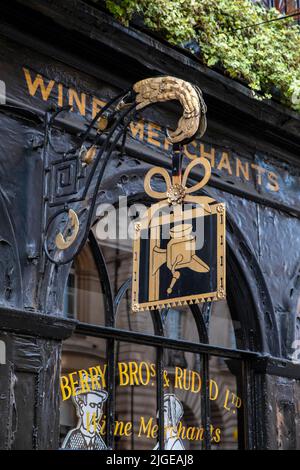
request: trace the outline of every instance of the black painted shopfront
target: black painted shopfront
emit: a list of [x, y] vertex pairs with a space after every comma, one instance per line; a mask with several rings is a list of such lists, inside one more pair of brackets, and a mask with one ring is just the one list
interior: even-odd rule
[[[274, 102], [255, 101], [245, 86], [205, 67], [183, 50], [172, 48], [147, 33], [121, 26], [105, 13], [77, 0], [39, 2], [30, 0], [10, 2], [3, 6], [0, 21], [0, 81], [5, 84], [5, 96], [0, 105], [0, 379], [0, 449], [30, 449], [89, 448], [89, 441], [77, 438], [67, 445], [66, 435], [77, 426], [82, 408], [98, 406], [97, 443], [94, 439], [90, 447], [100, 449], [171, 449], [175, 439], [163, 431], [167, 421], [178, 428], [178, 449], [300, 449], [300, 119], [298, 114]], [[96, 204], [87, 241], [75, 259], [63, 265], [53, 264], [45, 252], [45, 239], [51, 224], [51, 210], [55, 204], [62, 204], [80, 192], [89, 175], [89, 167], [81, 164], [77, 155], [66, 158], [98, 112], [110, 100], [142, 79], [162, 75], [176, 76], [201, 87], [207, 107], [208, 128], [201, 140], [190, 142], [184, 149], [185, 165], [197, 157], [208, 158], [212, 168], [211, 180], [202, 193], [227, 204], [227, 300], [131, 313], [132, 246], [119, 223], [115, 237], [105, 240], [101, 237], [107, 221], [101, 208], [118, 216], [126, 199], [126, 205], [151, 203], [143, 185], [145, 174], [153, 165], [171, 169], [170, 147], [165, 137], [165, 127], [175, 127], [181, 109], [174, 103], [156, 105], [135, 116], [129, 127], [126, 140], [120, 141], [112, 153], [96, 196]], [[73, 400], [69, 393], [83, 384], [82, 370], [101, 377], [101, 388], [95, 402]], [[93, 182], [83, 201], [78, 201], [78, 210], [89, 206], [96, 190]], [[202, 173], [195, 169], [191, 174], [191, 185], [198, 180]], [[164, 184], [157, 178], [157, 189]]]

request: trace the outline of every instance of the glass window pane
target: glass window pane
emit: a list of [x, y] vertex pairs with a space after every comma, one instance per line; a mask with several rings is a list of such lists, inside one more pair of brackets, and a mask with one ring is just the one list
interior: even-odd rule
[[203, 448], [205, 435], [204, 433], [205, 425], [202, 415], [203, 388], [203, 374], [201, 360], [199, 355], [178, 350], [170, 349], [164, 350], [164, 408], [165, 450], [200, 450]]
[[[239, 448], [239, 429], [242, 433], [243, 425], [242, 427], [243, 400], [241, 394], [241, 361], [229, 360], [219, 357], [211, 357], [209, 362], [210, 380], [209, 394], [211, 410], [211, 424], [218, 438], [212, 441], [212, 449], [216, 450], [237, 449]], [[243, 436], [240, 436], [241, 441]]]
[[211, 303], [211, 310], [209, 324], [209, 344], [215, 345], [232, 349], [236, 349], [236, 344], [235, 331], [234, 326], [236, 327], [239, 325], [234, 325], [231, 316], [229, 308], [226, 300]]
[[132, 250], [126, 250], [117, 246], [107, 245], [101, 243], [101, 248], [106, 264], [109, 276], [113, 297], [117, 295], [118, 291], [123, 284], [131, 277], [132, 273]]
[[131, 289], [128, 289], [119, 304], [117, 309], [116, 316], [116, 327], [119, 328], [137, 332], [150, 334], [154, 334], [154, 327], [151, 313], [150, 311], [136, 312], [133, 313], [131, 309]]
[[157, 410], [156, 387], [156, 353], [155, 348], [141, 345], [122, 342], [116, 343], [116, 412], [115, 435], [115, 449], [120, 450], [150, 450], [154, 449], [157, 439]]
[[[161, 314], [164, 325], [165, 336], [172, 339], [185, 340], [193, 342], [199, 342], [199, 335], [196, 323], [193, 314], [188, 306], [184, 307], [175, 307], [167, 309], [162, 310]], [[198, 314], [201, 315], [200, 311]]]
[[94, 324], [105, 324], [105, 300], [102, 285], [94, 258], [88, 242], [75, 260], [71, 268], [64, 297], [64, 305], [63, 310], [66, 316], [84, 322]]
[[106, 339], [74, 335], [63, 343], [61, 367], [61, 395], [60, 418], [60, 447], [67, 449], [82, 450], [97, 450], [106, 449], [105, 423], [107, 412], [107, 373], [106, 350]]
[[[101, 242], [101, 248], [106, 264], [111, 285], [112, 292], [114, 297], [118, 294], [120, 288], [125, 285], [132, 275], [132, 254], [131, 239], [129, 244], [118, 244], [118, 241], [110, 240], [110, 243]], [[132, 294], [131, 289], [131, 283], [129, 283], [121, 298], [118, 303], [116, 311], [115, 322], [115, 327], [123, 329], [150, 334], [154, 334], [154, 328], [151, 314], [149, 311], [133, 313], [131, 309], [131, 298]]]

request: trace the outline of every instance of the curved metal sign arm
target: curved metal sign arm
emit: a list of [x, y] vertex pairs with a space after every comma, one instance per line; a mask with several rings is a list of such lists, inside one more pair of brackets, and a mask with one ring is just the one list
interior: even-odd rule
[[[67, 152], [63, 153], [62, 160], [68, 165], [72, 158], [76, 167], [88, 167], [88, 173], [83, 190], [60, 203], [52, 204], [50, 210], [46, 198], [43, 234], [43, 245], [46, 256], [50, 262], [56, 265], [69, 264], [85, 244], [92, 222], [97, 196], [108, 161], [118, 142], [126, 130], [135, 112], [156, 103], [172, 100], [177, 100], [181, 103], [183, 111], [176, 130], [167, 132], [167, 140], [178, 149], [178, 144], [183, 145], [194, 139], [196, 135], [203, 135], [206, 128], [206, 107], [200, 89], [183, 80], [173, 77], [161, 77], [149, 78], [138, 82], [130, 89], [114, 98], [102, 108], [92, 121], [80, 141], [78, 146], [72, 148]], [[46, 124], [45, 147], [52, 146], [51, 131], [58, 113], [66, 110], [64, 109], [47, 116]], [[92, 144], [87, 150], [85, 142], [89, 139], [96, 125], [96, 136], [92, 139]]]

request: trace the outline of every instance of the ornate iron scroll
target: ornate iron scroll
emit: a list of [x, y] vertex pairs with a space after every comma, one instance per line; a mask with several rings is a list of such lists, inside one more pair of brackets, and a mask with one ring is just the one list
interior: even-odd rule
[[[69, 107], [47, 112], [45, 123], [45, 136], [43, 160], [44, 168], [44, 188], [42, 240], [44, 254], [42, 262], [45, 263], [45, 256], [52, 263], [59, 265], [69, 264], [85, 244], [93, 219], [96, 201], [98, 193], [108, 161], [118, 142], [126, 133], [127, 128], [135, 112], [157, 102], [172, 100], [177, 100], [182, 104], [183, 114], [178, 123], [177, 129], [166, 136], [172, 144], [186, 143], [195, 137], [198, 132], [201, 136], [206, 128], [206, 108], [200, 89], [180, 79], [166, 76], [166, 77], [151, 78], [138, 82], [130, 89], [115, 97], [101, 109], [92, 121], [85, 132], [76, 143], [70, 142], [69, 149], [59, 149], [55, 133], [55, 122], [59, 115], [69, 111]], [[176, 197], [175, 187], [170, 188], [170, 198]]]

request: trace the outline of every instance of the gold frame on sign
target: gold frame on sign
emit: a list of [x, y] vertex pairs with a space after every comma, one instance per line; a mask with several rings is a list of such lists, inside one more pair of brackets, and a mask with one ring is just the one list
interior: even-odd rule
[[[149, 228], [151, 232], [153, 231], [156, 236], [150, 237], [150, 253], [153, 253], [153, 244], [157, 242], [157, 229], [164, 224], [164, 216], [157, 217], [153, 211], [153, 206], [149, 208], [141, 221], [135, 224], [135, 235], [133, 247], [133, 269], [132, 292], [132, 310], [135, 312], [147, 310], [154, 310], [166, 307], [168, 308], [185, 305], [196, 304], [207, 301], [212, 301], [225, 299], [226, 295], [226, 213], [225, 204], [216, 202], [210, 205], [210, 212], [204, 211], [202, 216], [205, 217], [216, 214], [217, 216], [217, 290], [214, 292], [191, 295], [173, 298], [157, 299], [157, 289], [159, 292], [159, 278], [155, 280], [154, 284], [148, 290], [150, 293], [149, 298], [154, 296], [155, 300], [151, 300], [139, 304], [138, 300], [139, 290], [140, 266], [140, 235], [142, 230]], [[172, 223], [195, 217], [197, 209], [191, 209], [191, 217], [188, 216], [189, 212], [185, 215], [184, 219], [173, 214], [169, 220]], [[152, 264], [150, 259], [149, 264], [149, 269], [151, 269]]]

